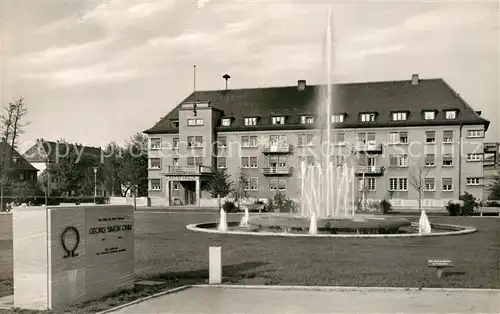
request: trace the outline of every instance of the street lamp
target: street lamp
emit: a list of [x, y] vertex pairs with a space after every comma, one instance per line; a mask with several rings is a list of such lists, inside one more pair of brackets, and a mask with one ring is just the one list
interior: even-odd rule
[[96, 203], [97, 195], [97, 172], [98, 168], [97, 167], [93, 167], [94, 175], [94, 204], [98, 204]]

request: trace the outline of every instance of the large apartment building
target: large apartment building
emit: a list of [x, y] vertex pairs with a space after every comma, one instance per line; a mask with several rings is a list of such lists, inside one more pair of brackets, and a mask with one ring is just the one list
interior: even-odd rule
[[[489, 123], [442, 79], [421, 79], [415, 74], [409, 80], [339, 84], [335, 86], [331, 117], [317, 110], [318, 100], [324, 91], [324, 86], [308, 86], [304, 80], [299, 80], [297, 86], [207, 91], [196, 91], [179, 104], [155, 125], [146, 131], [149, 138], [149, 194], [153, 204], [179, 204], [200, 205], [200, 199], [210, 197], [203, 187], [210, 178], [213, 167], [225, 168], [235, 182], [240, 175], [244, 176], [249, 197], [261, 199], [271, 197], [278, 192], [286, 193], [292, 199], [300, 196], [300, 165], [304, 162], [309, 165], [330, 161], [339, 165], [348, 160], [354, 160], [360, 189], [368, 199], [391, 199], [395, 205], [413, 204], [419, 196], [412, 179], [419, 168], [426, 175], [422, 178], [423, 192], [422, 198], [424, 206], [441, 206], [445, 201], [458, 199], [460, 194], [466, 191], [483, 198], [483, 163], [484, 137]], [[333, 128], [330, 135], [331, 155], [325, 157], [325, 143], [329, 137], [324, 132], [325, 123], [331, 123]]]

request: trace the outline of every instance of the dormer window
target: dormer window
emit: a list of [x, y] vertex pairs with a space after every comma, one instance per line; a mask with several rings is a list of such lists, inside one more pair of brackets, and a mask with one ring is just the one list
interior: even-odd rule
[[224, 126], [230, 126], [231, 124], [231, 119], [229, 118], [223, 118], [221, 121], [221, 125]]
[[331, 123], [343, 123], [344, 121], [344, 116], [346, 115], [342, 114], [335, 114], [337, 115], [332, 115], [331, 121], [333, 122]]
[[457, 111], [455, 110], [448, 110], [446, 111], [445, 112], [445, 118], [448, 120], [452, 120], [456, 119], [457, 113]]
[[407, 112], [393, 112], [392, 115], [392, 121], [403, 121], [407, 120], [408, 114]]
[[314, 122], [314, 117], [312, 116], [301, 116], [301, 124], [313, 124]]
[[374, 113], [362, 113], [360, 116], [361, 121], [364, 122], [371, 122], [375, 121], [375, 118], [376, 114]]
[[436, 116], [436, 112], [434, 111], [424, 111], [424, 119], [427, 120], [435, 120]]
[[174, 120], [173, 122], [172, 120], [172, 124], [174, 128], [178, 128], [179, 126], [179, 121], [178, 120]]
[[281, 125], [285, 124], [285, 117], [283, 116], [276, 116], [272, 117], [272, 124], [275, 125]]
[[250, 118], [245, 118], [244, 121], [245, 126], [253, 126], [257, 124], [257, 118], [255, 117], [248, 117]]

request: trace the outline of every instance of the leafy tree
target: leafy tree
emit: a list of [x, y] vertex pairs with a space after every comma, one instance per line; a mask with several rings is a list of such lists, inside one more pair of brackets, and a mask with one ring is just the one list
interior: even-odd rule
[[110, 142], [104, 149], [104, 157], [103, 161], [105, 176], [105, 182], [107, 189], [111, 191], [112, 196], [115, 196], [118, 192], [121, 196], [121, 189], [120, 172], [123, 165], [122, 152], [124, 149], [114, 142]]
[[229, 174], [223, 169], [214, 168], [212, 172], [212, 177], [206, 186], [206, 190], [210, 193], [212, 197], [216, 197], [218, 202], [218, 208], [220, 211], [221, 205], [221, 198], [226, 196], [230, 194], [233, 190], [233, 183], [231, 179]]
[[488, 198], [488, 199], [493, 200], [500, 200], [500, 170], [494, 178], [492, 183], [487, 187], [489, 192], [490, 192]]
[[248, 180], [246, 176], [243, 172], [240, 172], [237, 176], [236, 182], [233, 185], [231, 192], [231, 194], [233, 197], [234, 201], [238, 203], [238, 209], [240, 206], [240, 202], [245, 199], [248, 198], [248, 191], [246, 188], [248, 184]]
[[11, 187], [12, 191], [12, 194], [14, 198], [14, 203], [17, 205], [24, 203], [35, 202], [37, 197], [43, 196], [43, 192], [37, 186], [36, 182], [22, 181], [20, 182], [13, 182]]
[[124, 188], [122, 196], [126, 195], [128, 191], [133, 191], [135, 196], [147, 196], [148, 183], [147, 179], [148, 173], [148, 157], [147, 155], [148, 141], [146, 136], [140, 133], [135, 133], [130, 139], [125, 145], [125, 146], [121, 153], [117, 166], [119, 167], [118, 172], [118, 180]]

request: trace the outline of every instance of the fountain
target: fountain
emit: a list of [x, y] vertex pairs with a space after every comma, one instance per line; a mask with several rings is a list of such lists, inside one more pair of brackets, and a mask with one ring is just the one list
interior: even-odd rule
[[358, 156], [352, 154], [341, 163], [331, 161], [332, 153], [346, 156], [345, 148], [336, 145], [337, 152], [333, 150], [331, 137], [333, 129], [332, 120], [332, 115], [338, 112], [340, 103], [335, 97], [335, 90], [332, 77], [333, 61], [333, 49], [332, 12], [329, 8], [326, 31], [325, 52], [326, 85], [317, 89], [318, 93], [314, 103], [317, 108], [317, 116], [323, 119], [319, 123], [321, 143], [326, 145], [326, 152], [323, 151], [324, 145], [322, 145], [320, 163], [312, 165], [301, 164], [297, 173], [300, 175], [300, 208], [297, 214], [274, 214], [256, 215], [249, 217], [247, 207], [244, 215], [239, 222], [230, 222], [228, 227], [225, 212], [221, 211], [220, 222], [216, 231], [217, 224], [209, 222], [203, 224], [189, 225], [188, 229], [198, 231], [208, 232], [221, 232], [239, 234], [293, 236], [338, 237], [374, 237], [435, 235], [461, 234], [475, 232], [475, 228], [457, 226], [433, 224], [432, 235], [427, 217], [423, 211], [418, 234], [415, 229], [416, 223], [412, 224], [408, 219], [394, 216], [370, 215], [356, 213], [356, 200], [358, 196], [358, 179], [355, 174], [358, 166]]
[[422, 209], [421, 214], [419, 221], [419, 227], [418, 227], [420, 236], [421, 235], [427, 235], [431, 233], [431, 226], [428, 218], [424, 209], [423, 211]]
[[247, 207], [245, 205], [244, 210], [244, 216], [242, 217], [241, 218], [239, 226], [244, 228], [248, 227], [249, 219], [249, 211]]
[[220, 219], [219, 223], [218, 228], [219, 231], [226, 232], [228, 229], [227, 219], [227, 215], [225, 211], [222, 208], [220, 211]]

